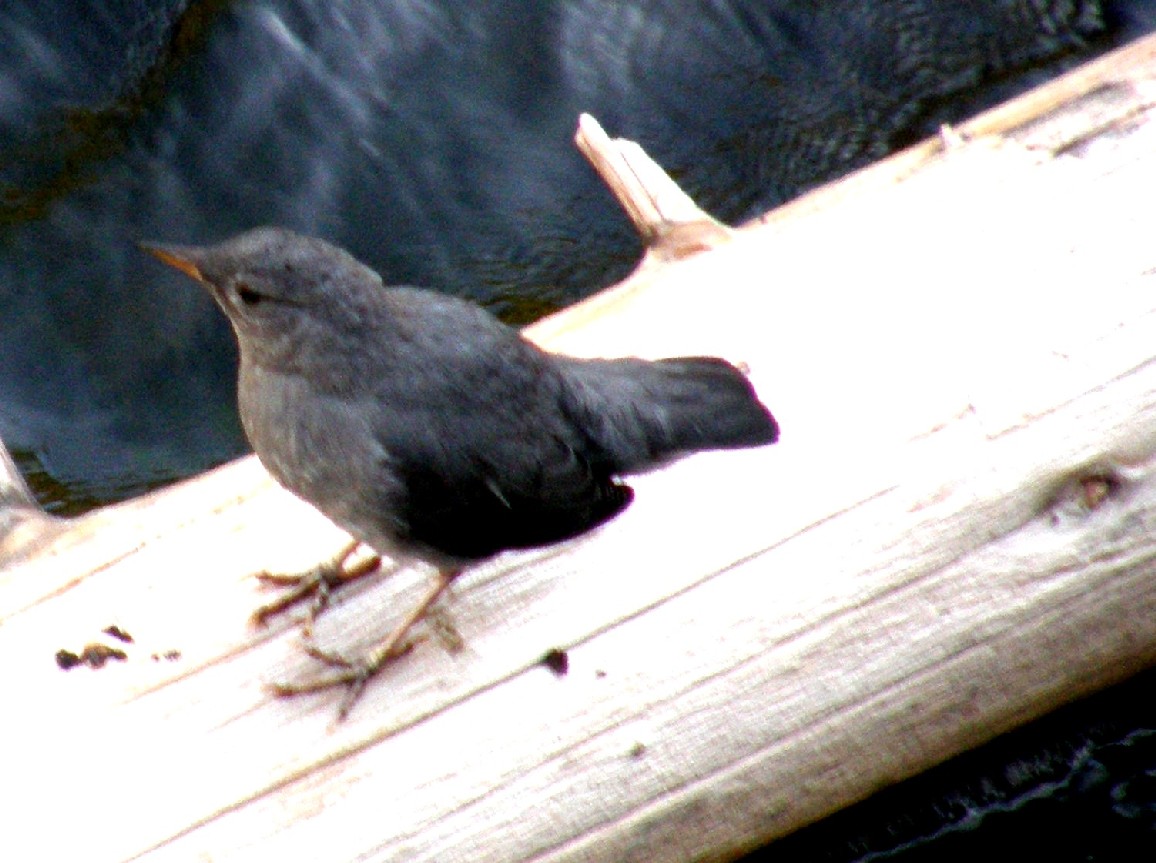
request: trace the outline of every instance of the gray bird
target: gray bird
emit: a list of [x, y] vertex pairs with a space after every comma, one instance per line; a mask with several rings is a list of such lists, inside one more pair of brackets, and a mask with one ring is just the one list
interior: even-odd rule
[[757, 446], [777, 441], [778, 426], [741, 371], [719, 358], [633, 359], [579, 359], [544, 352], [484, 310], [464, 300], [410, 287], [385, 287], [379, 275], [333, 244], [277, 228], [259, 228], [210, 247], [142, 244], [147, 251], [204, 284], [232, 323], [240, 348], [238, 399], [243, 429], [260, 460], [276, 480], [378, 553], [427, 561], [439, 569], [435, 585], [377, 648], [359, 660], [314, 653], [339, 669], [306, 684], [277, 686], [281, 695], [345, 685], [349, 687], [339, 712], [345, 716], [371, 676], [403, 649], [407, 632], [463, 568], [507, 549], [522, 549], [555, 543], [586, 532], [620, 513], [634, 497], [631, 488], [617, 479], [695, 450]]

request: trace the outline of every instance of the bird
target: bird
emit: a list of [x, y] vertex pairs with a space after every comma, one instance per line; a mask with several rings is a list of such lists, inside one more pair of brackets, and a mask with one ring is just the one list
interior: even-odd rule
[[260, 227], [206, 247], [143, 241], [141, 248], [201, 283], [227, 316], [239, 344], [238, 405], [243, 431], [260, 461], [278, 483], [312, 505], [350, 535], [352, 541], [333, 562], [338, 569], [360, 543], [394, 559], [423, 561], [437, 570], [434, 582], [402, 620], [361, 658], [310, 651], [333, 669], [304, 683], [273, 685], [279, 696], [345, 687], [338, 718], [345, 718], [373, 675], [407, 649], [407, 634], [464, 568], [505, 551], [548, 546], [583, 534], [615, 517], [633, 501], [633, 490], [623, 479], [695, 451], [759, 446], [777, 442], [780, 428], [742, 370], [717, 357], [587, 359], [546, 352], [474, 302], [426, 289], [385, 285], [379, 274], [336, 245], [279, 227]]

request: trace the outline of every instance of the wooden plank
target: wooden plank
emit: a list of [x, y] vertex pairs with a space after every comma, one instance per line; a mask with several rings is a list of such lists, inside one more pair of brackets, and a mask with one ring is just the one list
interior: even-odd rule
[[[342, 544], [340, 532], [274, 486], [252, 460], [25, 539], [0, 568], [0, 671], [8, 685], [3, 809], [17, 814], [0, 839], [6, 857], [34, 846], [46, 860], [724, 860], [1156, 661], [1156, 361], [1156, 255], [1149, 190], [1156, 187], [1156, 40], [1147, 39], [1003, 110], [1007, 125], [985, 118], [888, 162], [738, 232], [709, 253], [642, 268], [628, 284], [534, 328], [549, 347], [588, 355], [714, 353], [749, 364], [753, 382], [784, 425], [781, 444], [761, 450], [696, 456], [635, 480], [636, 504], [596, 534], [549, 551], [507, 556], [465, 575], [442, 610], [467, 646], [452, 656], [432, 637], [372, 686], [347, 723], [333, 722], [333, 698], [270, 699], [262, 682], [308, 671], [293, 625], [253, 631], [246, 616], [263, 598], [250, 573], [317, 561]], [[318, 626], [325, 643], [347, 645], [368, 639], [407, 601], [424, 574], [407, 569], [357, 589]], [[113, 623], [135, 636], [124, 662], [63, 673], [51, 661], [58, 647], [80, 647]], [[568, 650], [570, 673], [557, 678], [537, 662], [549, 647]]]

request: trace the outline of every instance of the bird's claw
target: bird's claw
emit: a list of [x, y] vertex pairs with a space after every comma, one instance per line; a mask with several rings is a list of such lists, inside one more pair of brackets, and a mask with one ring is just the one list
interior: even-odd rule
[[363, 692], [369, 680], [391, 660], [406, 654], [412, 649], [415, 640], [409, 637], [412, 627], [427, 614], [431, 606], [459, 573], [458, 569], [440, 569], [435, 582], [421, 599], [372, 651], [357, 659], [351, 659], [341, 654], [322, 649], [309, 637], [304, 650], [324, 665], [337, 669], [336, 673], [293, 684], [277, 683], [272, 685], [272, 692], [282, 697], [320, 691], [340, 686], [347, 688], [338, 710], [339, 721], [345, 718]]
[[259, 607], [252, 613], [251, 618], [254, 624], [260, 626], [266, 625], [269, 619], [283, 612], [305, 599], [312, 597], [307, 617], [311, 622], [329, 606], [333, 589], [338, 581], [338, 576], [334, 573], [324, 571], [322, 567], [317, 567], [307, 572], [294, 575], [277, 574], [266, 572], [257, 573], [256, 577], [263, 583], [287, 589], [273, 601]]
[[308, 655], [328, 667], [336, 669], [335, 673], [319, 676], [297, 683], [273, 682], [269, 687], [277, 697], [290, 697], [303, 694], [325, 691], [333, 688], [344, 687], [346, 691], [338, 708], [338, 720], [344, 720], [363, 693], [370, 679], [382, 670], [389, 661], [409, 653], [414, 645], [414, 641], [405, 641], [382, 653], [375, 652], [365, 657], [351, 658], [337, 652], [325, 650], [310, 642], [303, 648]]
[[257, 608], [250, 617], [255, 626], [263, 626], [273, 617], [287, 610], [305, 599], [312, 598], [305, 621], [307, 628], [328, 607], [336, 589], [342, 585], [376, 570], [382, 561], [376, 554], [365, 558], [346, 569], [344, 564], [357, 548], [359, 544], [355, 541], [348, 544], [334, 557], [302, 573], [292, 574], [281, 574], [266, 572], [257, 573], [256, 578], [264, 584], [284, 588], [284, 592], [274, 600]]

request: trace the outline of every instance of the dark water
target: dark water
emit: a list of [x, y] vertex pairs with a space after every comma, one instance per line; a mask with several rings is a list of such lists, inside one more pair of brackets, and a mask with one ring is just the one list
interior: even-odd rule
[[[141, 254], [133, 243], [143, 237], [203, 243], [261, 223], [283, 224], [343, 244], [395, 282], [413, 282], [477, 299], [512, 321], [524, 322], [613, 282], [628, 271], [639, 250], [628, 224], [571, 143], [578, 112], [594, 113], [611, 134], [637, 139], [703, 206], [728, 222], [747, 218], [1097, 53], [1156, 26], [1156, 0], [964, 0], [723, 0], [546, 0], [485, 4], [403, 0], [6, 0], [0, 6], [0, 433], [47, 507], [66, 513], [129, 495], [228, 459], [244, 450], [233, 406], [234, 349], [226, 324], [203, 293]], [[1156, 859], [1156, 722], [1149, 674], [884, 794], [756, 854], [754, 860], [937, 860], [1040, 856], [1051, 861]]]
[[913, 863], [965, 860], [970, 861], [1039, 860], [1055, 863], [1156, 860], [1156, 671], [1152, 670], [1110, 690], [1070, 706], [748, 856], [747, 863], [862, 863], [879, 860]]

